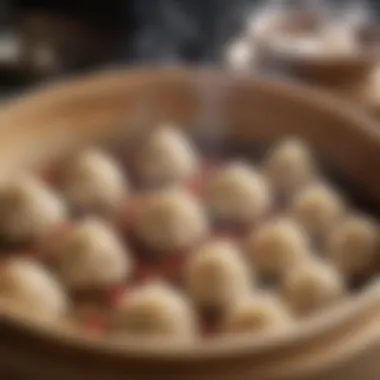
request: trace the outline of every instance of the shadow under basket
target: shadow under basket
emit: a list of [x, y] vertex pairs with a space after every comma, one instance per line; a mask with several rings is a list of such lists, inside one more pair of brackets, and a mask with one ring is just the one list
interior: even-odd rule
[[[259, 151], [278, 139], [290, 135], [297, 135], [305, 139], [344, 181], [345, 185], [366, 202], [371, 211], [380, 209], [380, 136], [376, 129], [376, 123], [351, 106], [328, 95], [296, 86], [215, 71], [200, 71], [181, 69], [159, 69], [113, 72], [61, 85], [29, 95], [3, 107], [0, 113], [0, 174], [2, 178], [20, 170], [42, 170], [85, 146], [99, 144], [127, 152], [143, 128], [153, 128], [160, 121], [172, 121], [195, 133], [199, 133], [202, 99], [199, 83], [220, 95], [222, 87], [224, 96], [219, 96], [218, 119], [223, 125], [223, 141], [244, 142], [244, 146]], [[375, 282], [340, 306], [302, 324], [280, 336], [269, 336], [261, 340], [246, 336], [205, 342], [188, 347], [152, 346], [144, 347], [126, 343], [122, 345], [95, 337], [84, 336], [79, 332], [54, 326], [42, 326], [25, 320], [8, 308], [0, 305], [0, 372], [5, 379], [16, 375], [21, 379], [57, 380], [196, 379], [351, 380], [380, 378], [380, 338], [379, 334], [380, 298], [380, 285]]]

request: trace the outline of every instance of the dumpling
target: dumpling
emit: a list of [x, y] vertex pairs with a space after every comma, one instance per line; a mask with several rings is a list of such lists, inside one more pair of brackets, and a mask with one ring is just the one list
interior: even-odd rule
[[316, 259], [303, 262], [292, 270], [287, 272], [282, 283], [282, 293], [285, 299], [296, 314], [302, 316], [309, 315], [313, 313], [324, 309], [340, 300], [345, 295], [345, 285], [343, 280], [339, 273], [331, 266]]
[[76, 225], [66, 236], [55, 253], [55, 257], [58, 270], [63, 280], [70, 288], [82, 290], [91, 288], [100, 289], [114, 285], [126, 280], [132, 271], [132, 261], [128, 250], [118, 238], [109, 225], [95, 218], [87, 218]]
[[143, 338], [150, 340], [158, 338], [166, 340], [183, 341], [190, 341], [196, 337], [197, 333], [197, 323], [195, 314], [190, 304], [185, 297], [167, 284], [159, 282], [151, 282], [126, 293], [122, 298], [116, 309], [112, 312], [109, 324], [109, 331], [118, 335], [134, 337], [139, 339]]
[[111, 157], [106, 154], [96, 150], [89, 150], [82, 153], [73, 163], [69, 168], [66, 173], [63, 186], [64, 193], [68, 200], [75, 209], [81, 211], [98, 213], [104, 216], [109, 216], [116, 212], [125, 197], [128, 196], [129, 190], [128, 182], [117, 162]]
[[308, 257], [309, 251], [309, 242], [304, 230], [291, 219], [286, 217], [280, 217], [262, 225], [256, 231], [256, 229], [248, 236], [246, 247], [248, 257], [252, 266], [265, 277], [277, 278], [281, 276], [301, 261]]
[[169, 254], [180, 250], [187, 249], [200, 242], [206, 235], [208, 231], [208, 223], [207, 218], [202, 207], [192, 195], [184, 190], [179, 188], [170, 188], [151, 195], [144, 200], [136, 211], [134, 223], [134, 230], [137, 236], [145, 245], [154, 250], [162, 253]]
[[359, 216], [352, 215], [347, 218], [338, 225], [333, 230], [328, 241], [327, 248], [327, 255], [341, 273], [349, 278], [357, 276], [361, 277], [373, 274], [377, 268], [378, 260], [377, 254], [378, 246], [378, 227], [374, 221], [364, 216]]
[[272, 295], [264, 294], [251, 294], [250, 296], [241, 298], [228, 311], [223, 322], [223, 331], [230, 333], [253, 333], [257, 334], [268, 333], [279, 331], [289, 328], [292, 322], [292, 318], [289, 311], [279, 298]]
[[263, 164], [264, 171], [273, 187], [281, 196], [288, 196], [293, 194], [298, 189], [308, 183], [315, 174], [315, 164], [314, 159], [307, 145], [300, 140], [296, 139], [287, 139], [278, 144], [270, 151]]
[[229, 222], [247, 223], [254, 222], [264, 215], [270, 208], [272, 204], [272, 200], [270, 188], [263, 177], [251, 167], [243, 163], [238, 162], [231, 164], [217, 173], [210, 181], [206, 190], [206, 197], [209, 208], [214, 217], [219, 220]]
[[213, 310], [222, 311], [226, 310], [235, 299], [245, 294], [250, 290], [253, 280], [253, 276], [243, 259], [238, 247], [231, 242], [221, 241], [210, 242], [205, 244], [191, 255], [185, 267], [184, 274], [184, 281], [187, 292], [194, 302], [201, 308], [208, 310]]
[[327, 186], [321, 183], [316, 184], [310, 184], [298, 193], [296, 194], [291, 207], [291, 212], [293, 216], [302, 227], [314, 238], [321, 238], [326, 236], [326, 235], [336, 224], [340, 219], [345, 211], [345, 205], [343, 200], [337, 193]]
[[20, 178], [11, 182], [4, 184], [0, 187], [0, 236], [5, 240], [14, 243], [37, 241], [44, 238], [48, 234], [67, 219], [67, 210], [62, 200], [46, 186], [36, 178], [27, 177], [29, 178]]
[[60, 285], [53, 276], [40, 265], [30, 260], [24, 259], [13, 259], [7, 262], [0, 272], [0, 302], [1, 300], [26, 316], [43, 321], [53, 321], [58, 320], [65, 316], [69, 308], [69, 302], [67, 297]]
[[165, 125], [154, 130], [138, 151], [136, 159], [136, 168], [137, 174], [143, 183], [147, 185], [152, 186], [182, 183], [195, 175], [199, 166], [199, 161], [197, 152], [188, 139], [184, 136], [180, 130], [170, 125]]

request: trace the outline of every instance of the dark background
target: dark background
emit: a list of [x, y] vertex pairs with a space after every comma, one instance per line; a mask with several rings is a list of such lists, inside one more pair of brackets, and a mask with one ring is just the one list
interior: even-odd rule
[[[120, 0], [96, 1], [82, 0], [76, 1], [68, 0], [62, 1], [30, 0], [0, 1], [0, 22], [2, 31], [8, 35], [14, 33], [26, 40], [27, 50], [31, 49], [31, 45], [45, 41], [48, 46], [62, 50], [61, 58], [61, 69], [68, 68], [72, 69], [92, 65], [123, 62], [123, 63], [194, 62], [215, 60], [221, 39], [225, 40], [225, 34], [230, 33], [231, 21], [241, 8], [255, 2], [244, 0]], [[28, 66], [23, 62], [26, 71]]]
[[[220, 53], [230, 37], [236, 35], [245, 17], [258, 1], [252, 0], [110, 0], [104, 1], [76, 0], [0, 0], [0, 90], [4, 93], [55, 77], [117, 65], [192, 63], [219, 63]], [[17, 54], [2, 53], [1, 46], [17, 46]], [[379, 1], [373, 0], [369, 2], [374, 12], [379, 8]]]

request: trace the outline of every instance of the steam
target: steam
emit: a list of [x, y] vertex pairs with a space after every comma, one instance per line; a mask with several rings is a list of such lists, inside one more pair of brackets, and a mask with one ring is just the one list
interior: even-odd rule
[[216, 77], [207, 69], [203, 69], [199, 71], [195, 85], [195, 94], [198, 101], [198, 110], [195, 121], [201, 140], [205, 145], [206, 153], [212, 157], [217, 157], [223, 153], [223, 141], [225, 137], [226, 125], [226, 119], [223, 106], [230, 92], [232, 82], [228, 76], [220, 76]]
[[250, 70], [254, 66], [255, 62], [255, 57], [254, 48], [252, 44], [247, 38], [238, 38], [231, 43], [227, 48], [226, 55], [225, 59], [228, 66], [232, 69], [245, 72]]
[[163, 65], [171, 65], [180, 63], [182, 60], [182, 51], [184, 47], [194, 44], [199, 36], [199, 29], [195, 19], [190, 16], [183, 7], [181, 9], [181, 3], [174, 0], [168, 0], [160, 1], [140, 0], [136, 2], [136, 10], [138, 18], [143, 21], [144, 26], [139, 33], [135, 36], [133, 49], [135, 58], [141, 62], [154, 62]]

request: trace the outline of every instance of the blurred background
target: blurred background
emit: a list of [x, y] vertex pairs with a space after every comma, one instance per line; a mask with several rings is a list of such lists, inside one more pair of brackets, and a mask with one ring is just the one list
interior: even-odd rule
[[0, 0], [0, 66], [2, 91], [9, 91], [18, 86], [24, 86], [46, 79], [71, 73], [92, 70], [103, 66], [142, 64], [169, 64], [183, 62], [214, 61], [217, 50], [217, 43], [225, 26], [223, 20], [230, 12], [249, 3], [241, 0], [111, 0], [98, 2], [87, 0], [57, 0], [53, 1], [41, 0]]
[[[34, 84], [60, 77], [107, 67], [122, 65], [187, 64], [195, 63], [220, 65], [229, 42], [245, 28], [248, 15], [254, 12], [259, 1], [249, 0], [109, 0], [105, 1], [75, 0], [0, 0], [0, 95], [6, 96]], [[373, 17], [380, 7], [380, 1], [374, 0], [368, 2], [348, 0], [347, 2], [366, 10]], [[288, 2], [279, 0], [270, 0], [261, 3], [279, 4]], [[302, 3], [306, 3], [322, 4], [322, 0], [307, 0]], [[345, 3], [337, 0], [329, 3]]]

